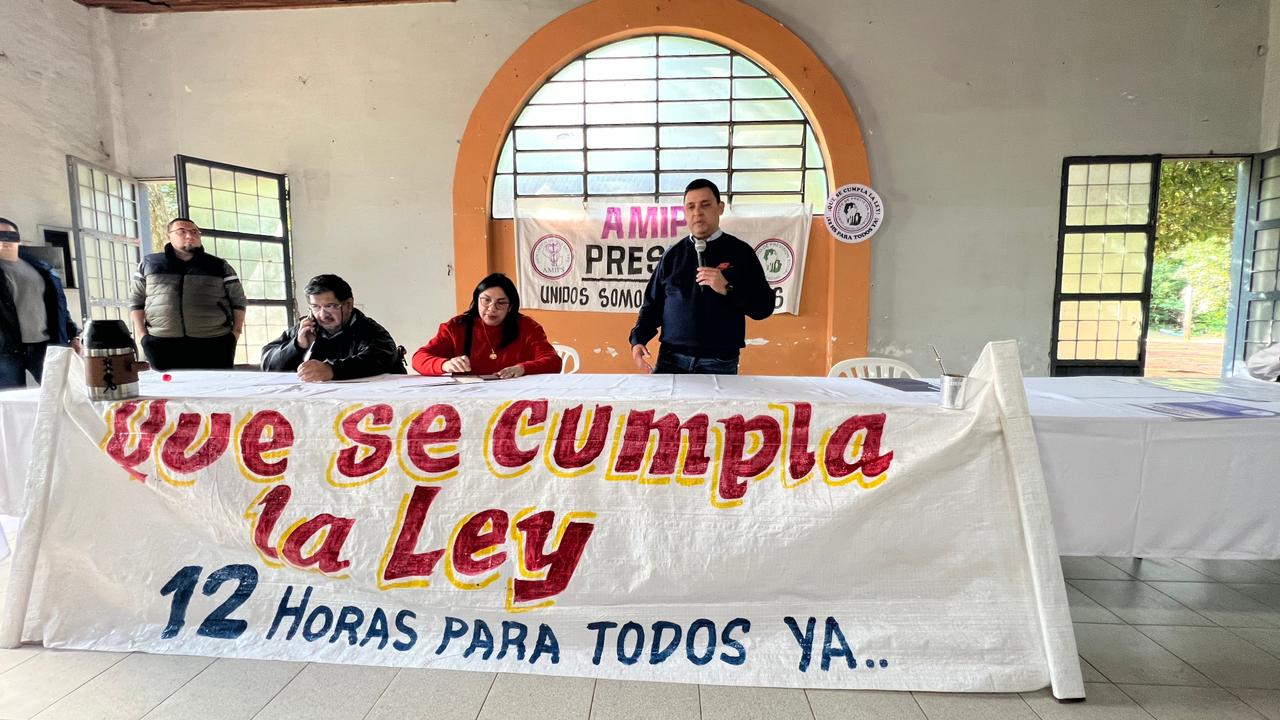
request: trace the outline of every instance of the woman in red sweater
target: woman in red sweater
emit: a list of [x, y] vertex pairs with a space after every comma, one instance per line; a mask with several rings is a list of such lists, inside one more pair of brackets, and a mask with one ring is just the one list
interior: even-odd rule
[[512, 281], [505, 274], [495, 273], [483, 279], [474, 289], [472, 303], [467, 311], [442, 324], [434, 338], [416, 351], [413, 357], [413, 368], [422, 375], [440, 375], [450, 373], [464, 373], [512, 378], [528, 374], [556, 373], [561, 370], [561, 360], [548, 340], [542, 327], [530, 317], [519, 314], [519, 295]]

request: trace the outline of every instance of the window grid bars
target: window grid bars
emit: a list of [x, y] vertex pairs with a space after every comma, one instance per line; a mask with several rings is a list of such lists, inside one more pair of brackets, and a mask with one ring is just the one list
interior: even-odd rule
[[[807, 118], [789, 92], [783, 97], [739, 97], [734, 80], [755, 79], [777, 80], [749, 58], [734, 51], [664, 55], [656, 49], [662, 44], [655, 41], [652, 54], [626, 55], [626, 59], [664, 58], [729, 58], [729, 74], [671, 78], [656, 77], [661, 71], [655, 67], [655, 77], [592, 79], [586, 77], [586, 61], [597, 48], [567, 63], [556, 75], [577, 62], [583, 63], [582, 77], [578, 79], [548, 79], [531, 98], [548, 85], [559, 83], [582, 83], [582, 101], [566, 102], [526, 103], [521, 112], [530, 107], [582, 107], [582, 122], [574, 124], [536, 125], [513, 125], [508, 132], [499, 159], [511, 151], [510, 171], [495, 173], [495, 178], [511, 177], [511, 198], [516, 204], [522, 199], [582, 198], [651, 197], [658, 199], [682, 194], [682, 190], [662, 191], [663, 174], [693, 176], [713, 174], [725, 176], [724, 197], [742, 197], [791, 195], [802, 203], [808, 194], [808, 171], [826, 169], [819, 149], [819, 164], [810, 164], [812, 130]], [[728, 97], [709, 100], [728, 104], [729, 118], [662, 122], [660, 108], [664, 105], [701, 102], [697, 99], [660, 100], [656, 91], [654, 100], [591, 102], [586, 99], [587, 83], [645, 81], [659, 84], [664, 80], [688, 81], [705, 80], [723, 80], [729, 82]], [[653, 150], [654, 170], [590, 171], [587, 154], [593, 150]], [[521, 129], [559, 130], [576, 129], [582, 136], [581, 148], [524, 150], [517, 151], [514, 134]], [[727, 125], [729, 136], [725, 145], [690, 146], [662, 144], [662, 127]], [[734, 168], [733, 157], [735, 149], [801, 149], [800, 163], [796, 167], [774, 168]], [[587, 123], [587, 107], [594, 104], [653, 106], [659, 119], [652, 123]], [[736, 146], [733, 141], [737, 128], [751, 126], [797, 126], [802, 128], [798, 144]], [[582, 171], [547, 172], [522, 172], [518, 170], [517, 153], [580, 153]], [[587, 138], [588, 129], [650, 129], [655, 137], [653, 146], [590, 148]], [[728, 151], [727, 167], [721, 168], [663, 168], [661, 153], [665, 150], [719, 150]], [[735, 119], [737, 100], [789, 100], [802, 117], [798, 119]], [[735, 190], [735, 175], [740, 173], [766, 174], [799, 173], [799, 190]], [[652, 177], [654, 191], [591, 192], [589, 180], [592, 175]], [[521, 193], [520, 177], [578, 177], [582, 192]], [[737, 58], [741, 58], [763, 74], [739, 74]], [[617, 42], [626, 42], [637, 38], [628, 38]]]

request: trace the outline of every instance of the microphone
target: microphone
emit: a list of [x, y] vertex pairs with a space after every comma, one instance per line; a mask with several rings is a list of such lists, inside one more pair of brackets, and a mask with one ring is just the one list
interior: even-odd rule
[[[701, 239], [694, 237], [693, 242], [697, 256], [698, 267], [702, 267], [705, 266], [703, 255], [707, 247], [707, 242], [705, 239]], [[703, 285], [701, 289], [705, 290], [707, 286]]]

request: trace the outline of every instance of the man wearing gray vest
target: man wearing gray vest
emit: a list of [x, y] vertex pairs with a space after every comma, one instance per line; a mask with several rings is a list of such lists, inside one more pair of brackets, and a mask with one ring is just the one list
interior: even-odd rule
[[131, 296], [131, 317], [138, 338], [154, 369], [229, 369], [233, 367], [237, 342], [244, 326], [246, 297], [236, 272], [227, 261], [204, 252], [201, 242], [201, 230], [188, 218], [176, 218], [168, 223], [168, 239], [163, 252], [149, 254], [142, 261], [134, 278]]

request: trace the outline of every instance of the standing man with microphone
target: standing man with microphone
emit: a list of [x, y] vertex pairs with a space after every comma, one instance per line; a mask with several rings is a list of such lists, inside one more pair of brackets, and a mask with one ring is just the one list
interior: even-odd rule
[[[745, 317], [761, 321], [773, 313], [774, 296], [755, 251], [745, 241], [723, 232], [718, 225], [724, 208], [718, 187], [709, 180], [700, 178], [689, 183], [684, 194], [686, 221], [692, 233], [667, 249], [649, 280], [636, 323], [630, 335], [633, 360], [643, 372], [682, 374], [737, 374], [741, 349], [745, 346]], [[647, 344], [662, 327], [657, 363], [651, 363]]]

